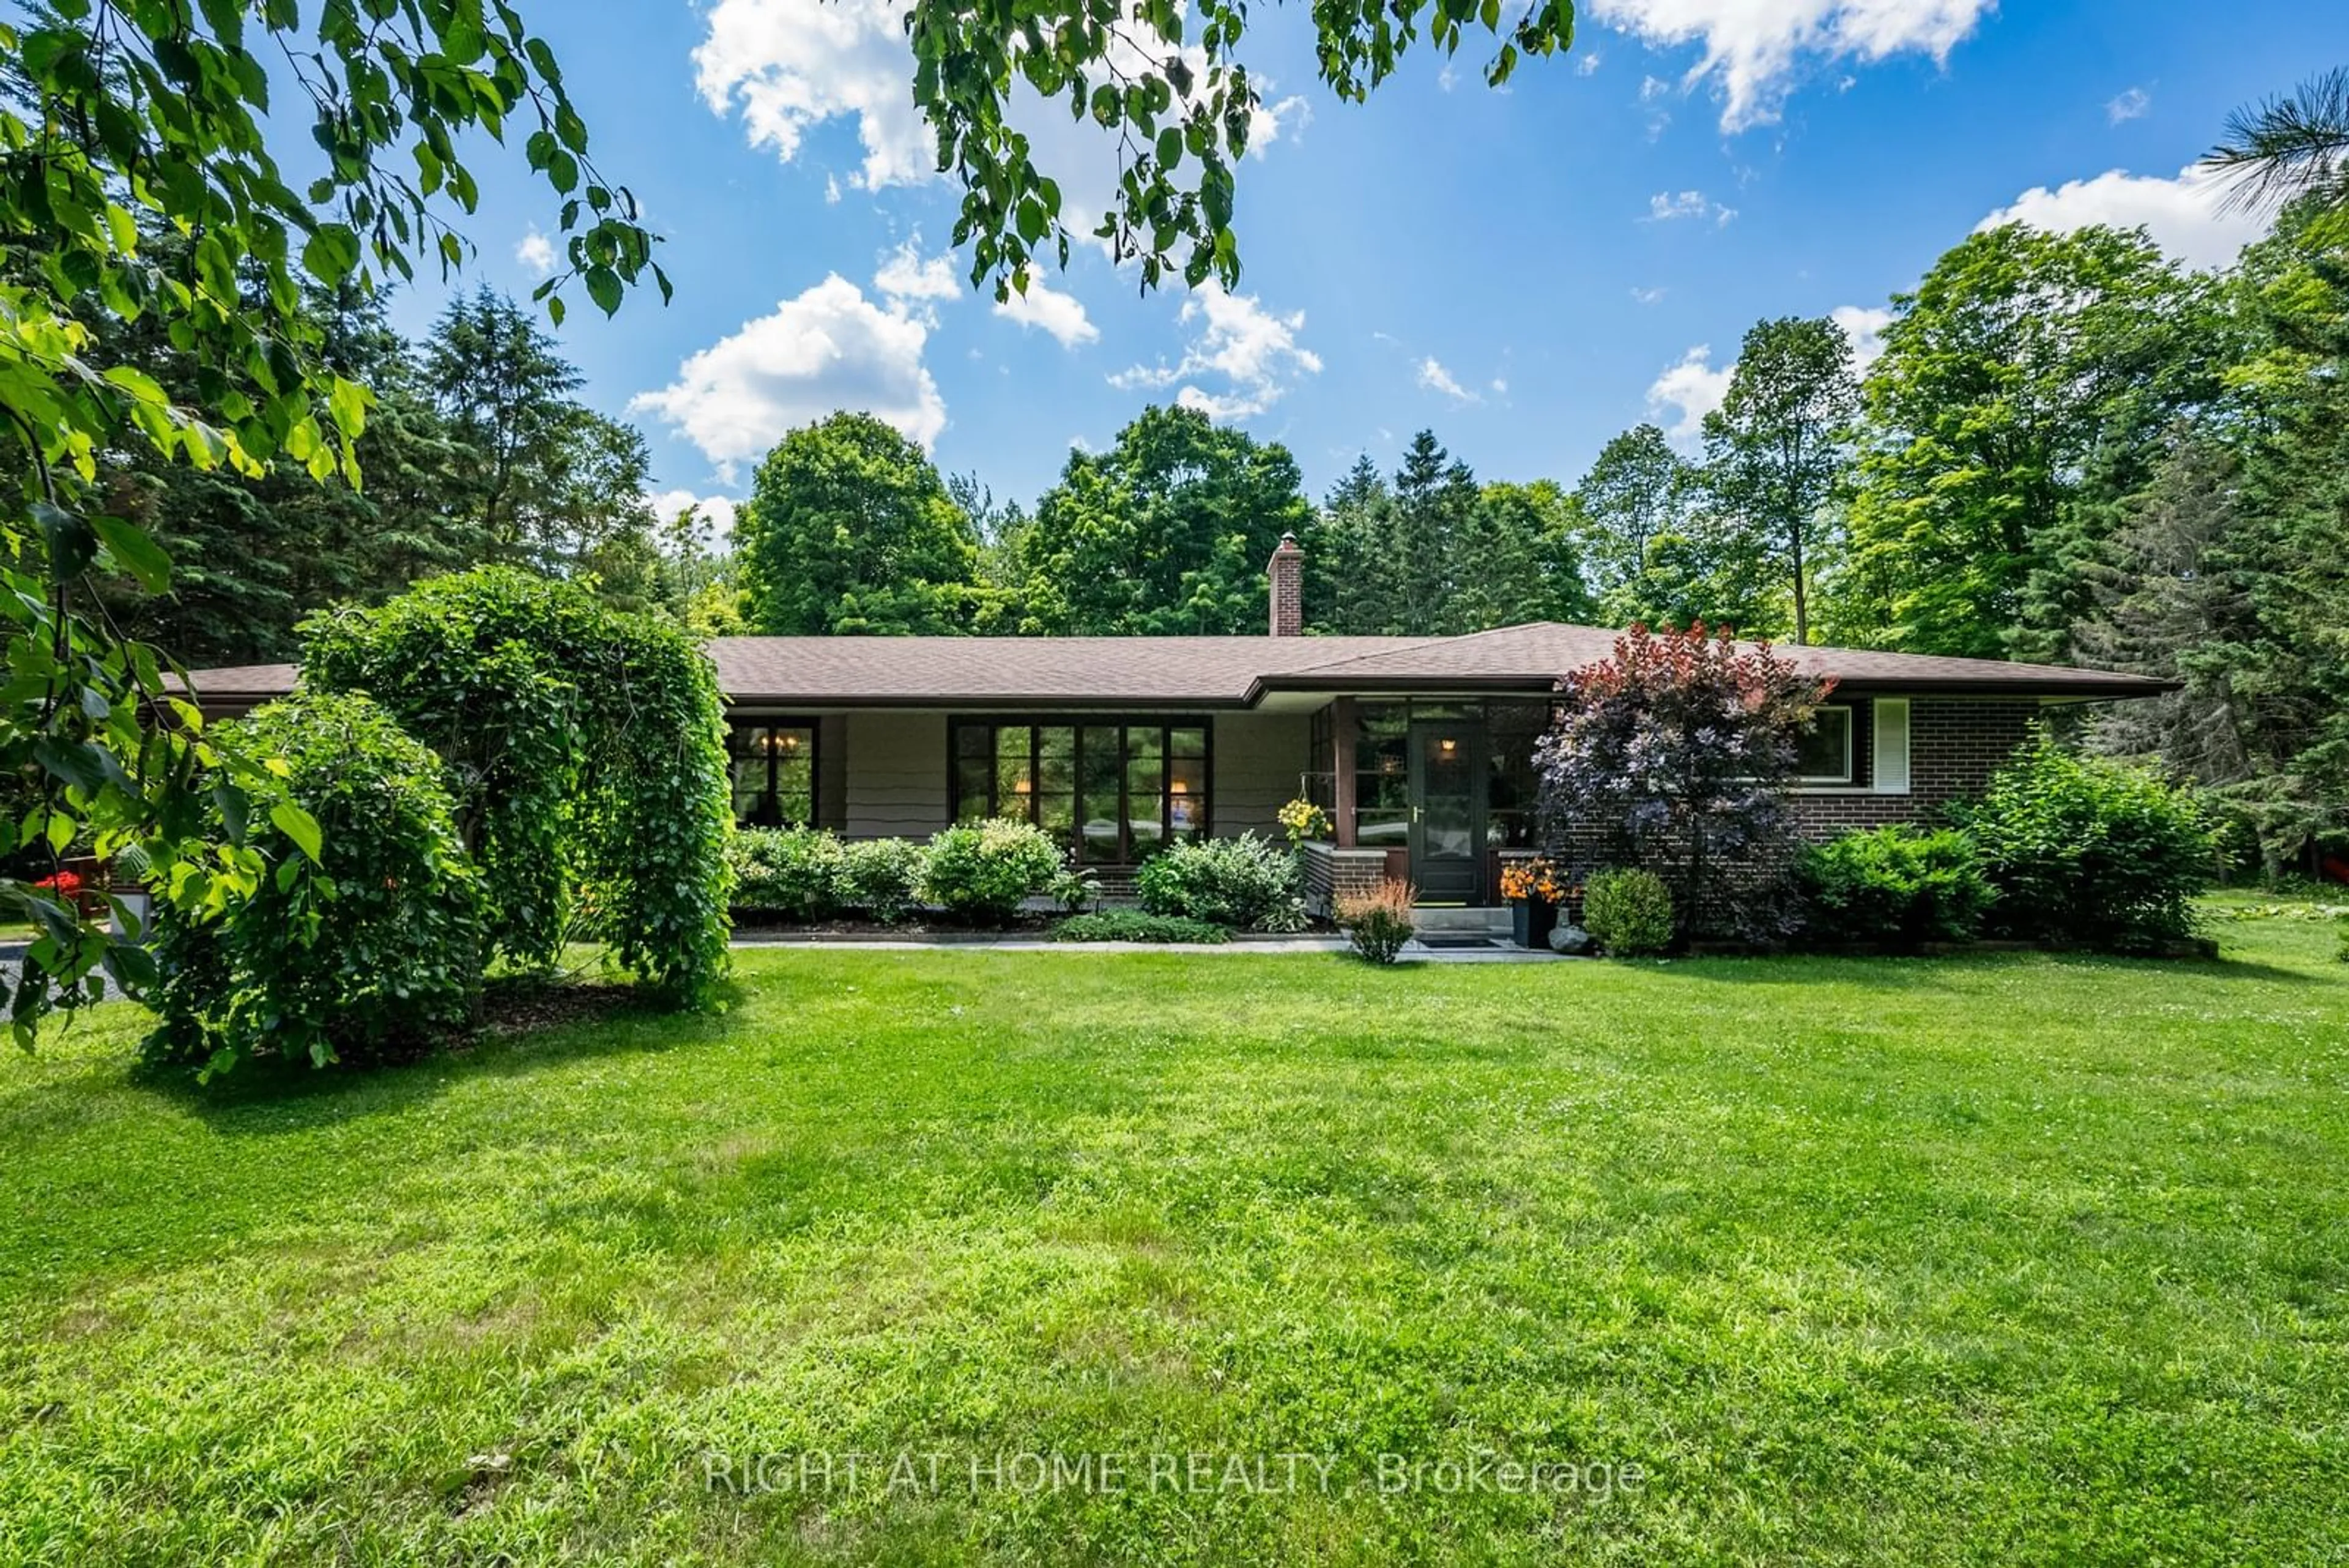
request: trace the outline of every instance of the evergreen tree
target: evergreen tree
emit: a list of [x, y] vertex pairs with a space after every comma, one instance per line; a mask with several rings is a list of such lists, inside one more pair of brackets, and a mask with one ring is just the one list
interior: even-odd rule
[[2273, 235], [2251, 247], [2225, 285], [2231, 317], [2245, 335], [2221, 404], [2171, 429], [2154, 482], [2127, 503], [2090, 575], [2096, 602], [2075, 634], [2082, 658], [2102, 666], [2178, 679], [2184, 689], [2155, 702], [2128, 704], [2100, 717], [2092, 738], [2104, 749], [2149, 758], [2211, 788], [2271, 870], [2318, 846], [2349, 843], [2349, 639], [2342, 636], [2342, 607], [2349, 602], [2349, 245], [2319, 201], [2287, 212]]
[[423, 379], [460, 457], [448, 501], [458, 522], [473, 534], [478, 558], [506, 560], [559, 576], [647, 557], [654, 522], [645, 497], [650, 476], [649, 452], [640, 432], [590, 410], [574, 397], [584, 379], [537, 322], [511, 300], [485, 286], [446, 307], [424, 348]]
[[1385, 572], [1389, 588], [1382, 630], [1393, 634], [1446, 635], [1464, 629], [1456, 593], [1465, 573], [1475, 569], [1466, 557], [1480, 493], [1470, 466], [1453, 459], [1429, 429], [1415, 433], [1392, 482], [1392, 503], [1385, 520]]
[[1303, 582], [1307, 628], [1315, 632], [1336, 635], [1371, 635], [1386, 624], [1390, 610], [1381, 552], [1389, 530], [1388, 514], [1394, 502], [1384, 476], [1365, 453], [1330, 491], [1299, 538], [1306, 554]]
[[[367, 479], [363, 492], [333, 476], [322, 483], [281, 456], [257, 476], [174, 463], [150, 448], [131, 446], [109, 453], [99, 477], [110, 510], [146, 529], [176, 560], [171, 584], [163, 595], [149, 596], [126, 577], [98, 582], [98, 598], [119, 628], [195, 664], [290, 659], [297, 648], [293, 628], [310, 609], [342, 600], [371, 602], [400, 591], [415, 576], [463, 564], [466, 538], [440, 504], [454, 451], [431, 406], [419, 390], [406, 345], [386, 322], [380, 302], [348, 281], [332, 291], [314, 286], [305, 293], [305, 313], [319, 333], [320, 362], [329, 372], [374, 388], [376, 401], [355, 448]], [[175, 399], [199, 399], [202, 373], [150, 312], [129, 320], [106, 316], [88, 356], [92, 363], [140, 369]], [[181, 236], [160, 230], [142, 238], [142, 249], [168, 265], [189, 248]]]

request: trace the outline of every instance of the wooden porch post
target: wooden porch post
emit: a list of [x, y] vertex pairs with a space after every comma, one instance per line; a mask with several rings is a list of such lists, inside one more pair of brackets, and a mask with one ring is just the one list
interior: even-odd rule
[[1356, 784], [1355, 761], [1358, 727], [1354, 698], [1340, 695], [1332, 701], [1332, 732], [1333, 812], [1337, 847], [1347, 849], [1356, 848]]

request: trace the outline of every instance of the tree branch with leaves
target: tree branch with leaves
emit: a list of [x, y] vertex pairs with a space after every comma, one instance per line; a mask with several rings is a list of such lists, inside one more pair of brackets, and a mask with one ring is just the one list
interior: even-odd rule
[[[0, 622], [9, 669], [0, 704], [0, 761], [17, 787], [0, 847], [17, 861], [84, 845], [101, 858], [137, 845], [168, 898], [185, 909], [220, 908], [268, 871], [241, 829], [258, 811], [314, 859], [318, 832], [265, 767], [215, 752], [159, 650], [122, 638], [95, 607], [91, 575], [117, 571], [161, 592], [171, 563], [144, 531], [98, 504], [100, 454], [140, 444], [191, 466], [257, 475], [279, 461], [358, 484], [355, 450], [371, 395], [326, 363], [319, 324], [304, 307], [303, 275], [327, 290], [409, 278], [428, 256], [448, 272], [469, 254], [457, 223], [475, 210], [478, 188], [460, 148], [470, 134], [523, 135], [526, 157], [561, 199], [567, 265], [541, 291], [552, 314], [574, 280], [607, 312], [641, 279], [667, 289], [631, 195], [599, 172], [551, 50], [500, 0], [326, 0], [307, 23], [296, 0], [58, 0], [0, 28], [0, 430], [14, 448], [19, 483], [0, 514]], [[93, 997], [99, 968], [135, 991], [153, 977], [146, 953], [18, 876], [0, 877], [0, 902], [39, 929], [8, 1005], [20, 1041], [52, 1008]], [[194, 396], [176, 400], [144, 369], [93, 359], [94, 322], [156, 320], [192, 367]], [[290, 80], [301, 96], [318, 168], [300, 192], [272, 152], [272, 87]], [[207, 795], [227, 829], [217, 843], [201, 835]], [[168, 226], [184, 244], [143, 247], [141, 227]]]

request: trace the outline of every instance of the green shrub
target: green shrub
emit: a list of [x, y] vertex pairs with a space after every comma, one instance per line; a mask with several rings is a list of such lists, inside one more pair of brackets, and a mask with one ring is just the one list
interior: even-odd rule
[[816, 921], [835, 915], [846, 901], [843, 887], [847, 860], [841, 840], [826, 830], [795, 829], [739, 829], [729, 844], [728, 854], [735, 873], [734, 902], [737, 907], [798, 921]]
[[1102, 889], [1099, 877], [1092, 871], [1070, 866], [1056, 875], [1047, 891], [1053, 903], [1070, 916], [1081, 915], [1099, 902]]
[[1627, 957], [1664, 952], [1674, 937], [1674, 913], [1670, 891], [1661, 877], [1642, 868], [1604, 870], [1590, 877], [1585, 885], [1583, 927], [1604, 951], [1611, 955]]
[[1955, 828], [1929, 832], [1896, 826], [1849, 834], [1806, 851], [1799, 866], [1799, 880], [1805, 900], [1805, 928], [1812, 939], [1830, 944], [1886, 946], [1910, 952], [1929, 942], [1971, 940], [1997, 896], [1982, 873], [1978, 850], [1969, 835]]
[[2195, 796], [2144, 770], [2110, 760], [2073, 755], [2044, 738], [1994, 777], [1982, 802], [1957, 813], [1979, 846], [1984, 873], [1999, 896], [1990, 914], [1992, 929], [2002, 936], [2107, 950], [2141, 952], [2189, 935], [2194, 929], [2193, 898], [2209, 885], [2215, 869], [2214, 835]]
[[901, 837], [848, 841], [841, 846], [842, 860], [836, 885], [838, 900], [843, 907], [860, 910], [882, 924], [895, 924], [904, 919], [918, 901], [926, 854], [922, 845]]
[[1235, 929], [1277, 931], [1297, 931], [1306, 925], [1295, 857], [1288, 850], [1252, 833], [1228, 839], [1210, 839], [1176, 846], [1147, 861], [1136, 874], [1135, 891], [1143, 909], [1149, 913], [1200, 919]]
[[256, 1055], [306, 1056], [316, 1065], [413, 1059], [466, 1028], [479, 993], [484, 955], [479, 883], [462, 846], [441, 759], [403, 732], [367, 696], [306, 693], [263, 707], [247, 719], [208, 731], [214, 742], [255, 762], [282, 757], [289, 795], [316, 820], [320, 836], [315, 862], [271, 821], [256, 818], [246, 831], [245, 846], [269, 868], [252, 895], [201, 915], [166, 898], [155, 909], [155, 957], [160, 979], [149, 998], [161, 1022], [143, 1045], [149, 1061], [202, 1065], [207, 1078]]
[[1051, 934], [1057, 941], [1124, 941], [1179, 944], [1221, 944], [1229, 941], [1228, 933], [1223, 926], [1182, 917], [1154, 915], [1140, 911], [1121, 909], [1073, 915], [1058, 922]]
[[1372, 894], [1340, 896], [1335, 901], [1334, 918], [1358, 956], [1375, 963], [1391, 965], [1416, 934], [1415, 916], [1416, 888], [1409, 882], [1388, 879]]
[[587, 931], [610, 943], [613, 960], [667, 1003], [708, 1004], [729, 967], [730, 871], [724, 847], [734, 828], [723, 705], [713, 664], [694, 636], [663, 618], [612, 610], [582, 581], [553, 581], [512, 566], [491, 566], [425, 580], [383, 606], [323, 610], [302, 623], [301, 685], [309, 691], [366, 692], [442, 760], [481, 883], [487, 956], [549, 974], [558, 968], [564, 945]]
[[1060, 852], [1048, 834], [1030, 824], [1009, 818], [948, 827], [932, 837], [926, 851], [922, 882], [928, 898], [951, 915], [976, 922], [1004, 924], [1018, 913], [1023, 901], [1046, 890], [1062, 866]]

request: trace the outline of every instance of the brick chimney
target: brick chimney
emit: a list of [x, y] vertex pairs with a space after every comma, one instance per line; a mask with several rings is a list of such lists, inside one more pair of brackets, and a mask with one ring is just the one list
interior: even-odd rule
[[1270, 607], [1270, 635], [1277, 637], [1295, 637], [1302, 635], [1302, 571], [1304, 554], [1292, 533], [1285, 533], [1268, 564]]

